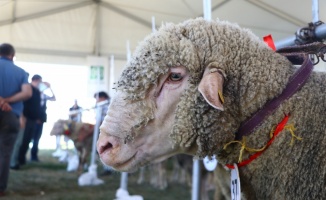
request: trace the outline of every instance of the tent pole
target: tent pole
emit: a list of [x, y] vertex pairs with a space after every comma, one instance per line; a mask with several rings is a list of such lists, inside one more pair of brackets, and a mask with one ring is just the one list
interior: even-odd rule
[[98, 3], [96, 6], [96, 17], [95, 24], [96, 22], [95, 27], [96, 27], [95, 32], [95, 47], [94, 52], [96, 56], [100, 56], [100, 44], [101, 28], [101, 23], [100, 10], [100, 6]]
[[16, 0], [13, 0], [12, 15], [12, 23], [14, 23], [16, 19], [16, 10], [17, 4]]
[[156, 32], [155, 20], [155, 16], [152, 16], [152, 31], [153, 33]]
[[312, 22], [314, 23], [319, 21], [319, 0], [312, 0], [312, 14], [313, 20]]
[[[121, 188], [127, 191], [128, 187], [128, 174], [127, 172], [123, 172], [121, 173], [120, 188]], [[127, 62], [129, 62], [131, 58], [130, 45], [129, 41], [128, 39], [126, 44], [127, 52]]]
[[[201, 178], [200, 167], [200, 160], [198, 159], [194, 159], [193, 161], [193, 165], [192, 182], [192, 200], [199, 200], [200, 198], [200, 186], [201, 188], [200, 182]], [[209, 21], [210, 19], [211, 21], [211, 0], [203, 0], [203, 5], [204, 19]]]

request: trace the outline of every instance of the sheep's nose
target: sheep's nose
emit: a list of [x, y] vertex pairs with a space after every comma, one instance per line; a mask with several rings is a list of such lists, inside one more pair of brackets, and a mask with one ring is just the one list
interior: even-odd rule
[[97, 146], [97, 150], [99, 154], [103, 154], [102, 153], [113, 148], [113, 145], [109, 140], [105, 139], [100, 139], [99, 141], [98, 139]]

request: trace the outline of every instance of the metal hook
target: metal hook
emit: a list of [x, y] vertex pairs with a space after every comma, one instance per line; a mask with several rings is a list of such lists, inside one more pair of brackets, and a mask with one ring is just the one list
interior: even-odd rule
[[325, 63], [326, 61], [326, 60], [323, 53], [322, 55], [321, 53], [320, 57]]
[[[313, 65], [317, 65], [320, 61], [319, 56], [316, 54], [311, 54], [311, 56], [316, 56], [312, 58], [316, 58], [315, 57], [317, 58], [317, 62], [314, 63], [314, 62], [313, 63]], [[312, 61], [315, 61], [313, 60], [315, 59], [309, 59]]]

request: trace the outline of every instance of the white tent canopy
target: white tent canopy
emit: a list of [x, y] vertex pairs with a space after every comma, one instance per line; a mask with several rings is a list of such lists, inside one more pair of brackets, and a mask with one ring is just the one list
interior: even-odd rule
[[[130, 46], [132, 50], [136, 47], [137, 43], [152, 31], [152, 16], [155, 17], [157, 26], [167, 22], [177, 23], [190, 18], [203, 16], [203, 2], [198, 0], [72, 0], [0, 0], [0, 43], [6, 42], [14, 45], [17, 51], [17, 60], [21, 61], [51, 63], [86, 65], [86, 56], [91, 55], [107, 56], [114, 55], [116, 60], [126, 60], [126, 41], [130, 40]], [[294, 34], [295, 31], [312, 21], [312, 0], [303, 1], [291, 0], [212, 0], [212, 19], [217, 18], [237, 23], [241, 26], [248, 28], [261, 37], [272, 33], [274, 40], [279, 40]], [[319, 17], [320, 21], [326, 21], [326, 1], [319, 1]]]

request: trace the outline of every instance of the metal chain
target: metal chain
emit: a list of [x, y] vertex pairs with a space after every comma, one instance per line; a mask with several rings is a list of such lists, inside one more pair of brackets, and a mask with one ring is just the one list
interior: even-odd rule
[[299, 29], [295, 34], [296, 38], [295, 40], [295, 44], [298, 45], [306, 44], [318, 41], [320, 42], [324, 41], [319, 39], [318, 39], [315, 34], [316, 27], [321, 26], [319, 25], [325, 24], [321, 21], [319, 21], [314, 23], [312, 22], [307, 25], [309, 26]]

